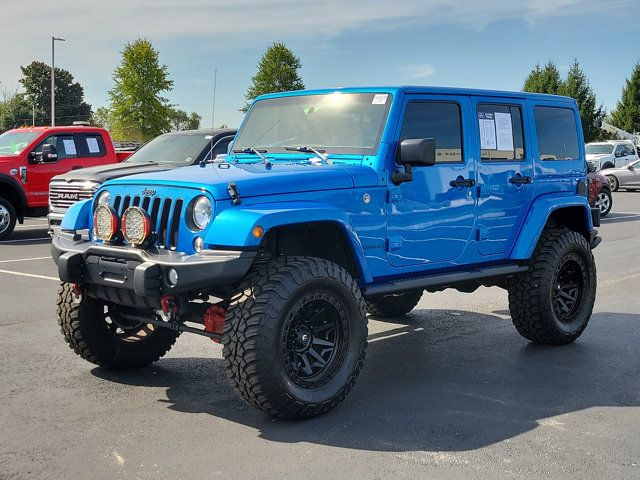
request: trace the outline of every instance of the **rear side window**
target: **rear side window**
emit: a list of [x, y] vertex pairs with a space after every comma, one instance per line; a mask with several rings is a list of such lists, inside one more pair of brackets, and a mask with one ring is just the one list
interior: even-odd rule
[[565, 108], [553, 107], [541, 107], [539, 106], [534, 109], [539, 155], [539, 160], [574, 160], [579, 158], [579, 143], [577, 129], [573, 110]]
[[520, 107], [511, 105], [479, 104], [477, 110], [481, 149], [481, 158], [485, 161], [498, 161], [523, 160], [525, 156], [521, 110]]
[[101, 135], [97, 134], [83, 134], [81, 138], [83, 139], [84, 146], [89, 157], [100, 157], [106, 155], [106, 151], [103, 139]]
[[400, 141], [405, 139], [432, 138], [436, 141], [436, 163], [459, 163], [463, 161], [462, 146], [461, 112], [458, 104], [441, 102], [410, 102], [407, 107], [400, 137]]

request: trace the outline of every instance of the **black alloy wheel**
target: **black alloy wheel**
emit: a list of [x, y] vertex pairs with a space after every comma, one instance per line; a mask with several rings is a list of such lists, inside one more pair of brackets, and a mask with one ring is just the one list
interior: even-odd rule
[[569, 254], [564, 257], [557, 267], [556, 271], [554, 284], [552, 292], [552, 300], [554, 312], [559, 321], [566, 324], [570, 324], [576, 319], [576, 315], [580, 309], [582, 299], [586, 286], [586, 278], [587, 276], [585, 263], [579, 255], [573, 254]]
[[345, 345], [348, 340], [348, 334], [345, 328], [348, 321], [345, 310], [337, 298], [327, 293], [317, 293], [303, 298], [291, 311], [284, 326], [281, 339], [283, 358], [283, 363], [286, 373], [293, 382], [305, 388], [314, 388], [322, 385], [332, 378], [344, 360]]

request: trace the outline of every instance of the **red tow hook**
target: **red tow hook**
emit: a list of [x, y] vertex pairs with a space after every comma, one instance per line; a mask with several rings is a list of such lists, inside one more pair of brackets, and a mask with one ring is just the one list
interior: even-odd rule
[[175, 314], [177, 311], [177, 306], [175, 300], [175, 295], [166, 295], [161, 298], [161, 307], [163, 312], [169, 314]]
[[[223, 334], [225, 318], [226, 314], [226, 310], [220, 306], [214, 305], [207, 309], [204, 315], [204, 329], [206, 332], [221, 335]], [[220, 338], [212, 338], [213, 342], [220, 343]]]

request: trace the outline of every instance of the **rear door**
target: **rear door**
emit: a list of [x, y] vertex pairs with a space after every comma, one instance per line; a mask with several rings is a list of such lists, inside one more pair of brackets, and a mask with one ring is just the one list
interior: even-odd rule
[[100, 132], [83, 132], [75, 134], [76, 142], [78, 146], [78, 152], [81, 156], [85, 166], [88, 167], [114, 163], [116, 159], [113, 154], [109, 155], [109, 152], [105, 143], [105, 140]]
[[406, 266], [426, 264], [434, 268], [438, 262], [454, 261], [462, 255], [472, 235], [475, 211], [475, 165], [470, 146], [470, 127], [463, 119], [469, 119], [470, 109], [469, 96], [441, 95], [425, 95], [406, 95], [401, 116], [402, 123], [398, 137], [398, 142], [408, 138], [434, 138], [436, 145], [436, 164], [432, 166], [413, 167], [413, 180], [394, 187], [391, 183], [387, 215], [388, 227], [388, 259], [393, 266]]
[[526, 147], [530, 140], [525, 138], [524, 118], [525, 104], [523, 99], [484, 97], [472, 97], [472, 107], [475, 113], [476, 139], [475, 144], [479, 147], [478, 184], [478, 228], [477, 232], [478, 250], [481, 255], [499, 255], [507, 252], [511, 249], [533, 196], [533, 165], [532, 156]]
[[64, 133], [60, 132], [48, 136], [37, 145], [36, 151], [41, 153], [43, 144], [51, 144], [56, 148], [57, 154], [57, 160], [51, 162], [30, 164], [27, 171], [28, 186], [27, 191], [30, 206], [48, 206], [48, 195], [49, 183], [52, 177], [75, 169], [79, 169], [85, 166], [84, 160], [81, 156], [75, 137], [72, 133]]

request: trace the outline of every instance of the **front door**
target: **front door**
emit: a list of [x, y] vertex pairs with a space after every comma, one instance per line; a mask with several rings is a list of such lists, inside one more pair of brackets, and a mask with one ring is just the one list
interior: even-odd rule
[[413, 180], [394, 187], [391, 183], [388, 207], [388, 260], [394, 266], [430, 265], [436, 267], [439, 262], [453, 261], [461, 256], [472, 236], [475, 211], [475, 167], [470, 147], [470, 128], [463, 120], [469, 118], [470, 108], [469, 96], [458, 96], [411, 95], [406, 97], [402, 114], [403, 119], [398, 141], [413, 138], [434, 138], [436, 146], [436, 165], [413, 168]]
[[531, 144], [531, 138], [525, 141], [523, 120], [524, 100], [489, 97], [472, 97], [472, 106], [475, 114], [477, 131], [475, 144], [480, 148], [480, 159], [478, 167], [478, 227], [477, 236], [479, 253], [486, 256], [504, 254], [510, 250], [519, 231], [533, 195], [533, 177], [532, 156], [527, 146]]
[[36, 152], [41, 152], [43, 144], [51, 144], [56, 148], [57, 156], [56, 161], [52, 161], [40, 163], [29, 164], [27, 168], [27, 173], [29, 204], [35, 207], [43, 207], [48, 205], [48, 196], [49, 182], [53, 176], [65, 173], [71, 170], [85, 167], [85, 159], [81, 158], [76, 140], [73, 134], [60, 133], [51, 135], [45, 138], [36, 148]]

